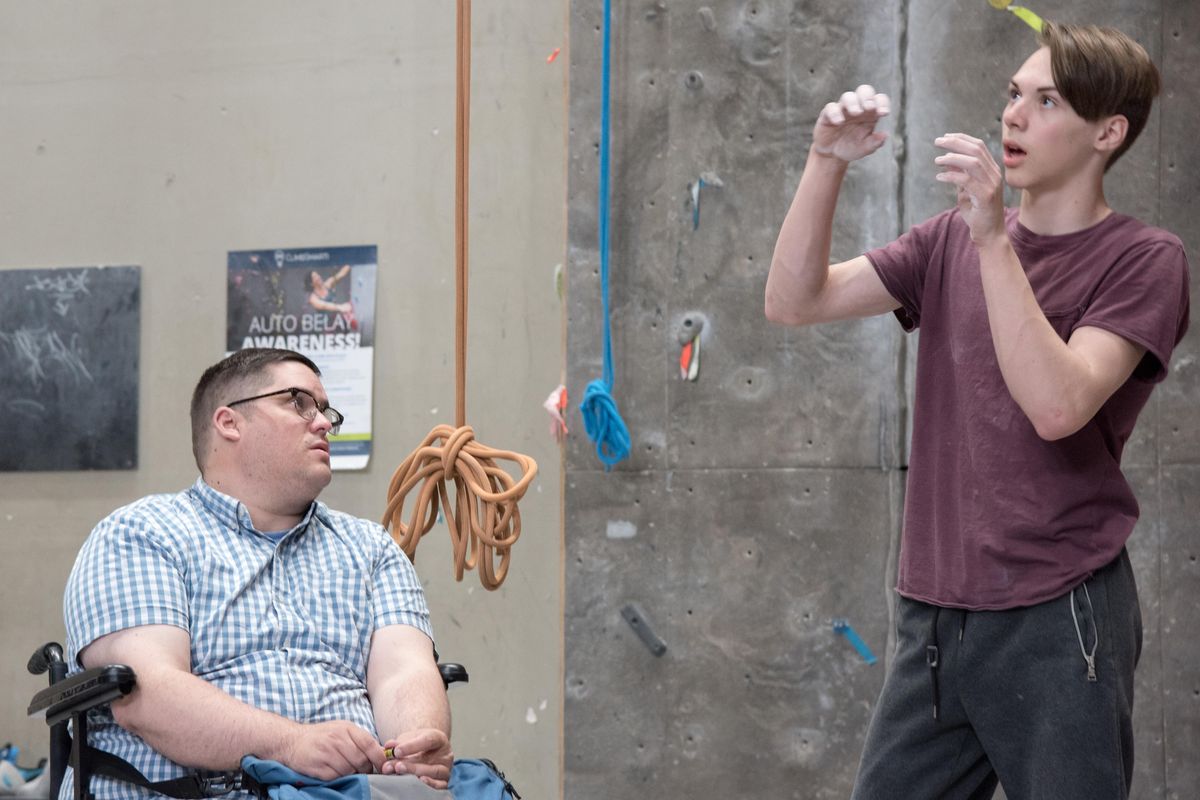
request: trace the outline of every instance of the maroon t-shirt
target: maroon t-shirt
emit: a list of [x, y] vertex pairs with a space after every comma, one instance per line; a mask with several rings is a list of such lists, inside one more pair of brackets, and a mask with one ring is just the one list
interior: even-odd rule
[[1110, 331], [1147, 350], [1134, 373], [1079, 432], [1058, 441], [1044, 441], [1009, 393], [998, 364], [989, 328], [977, 251], [957, 209], [923, 222], [887, 246], [866, 253], [892, 297], [902, 305], [895, 313], [907, 331], [920, 327], [912, 442], [897, 590], [906, 597], [939, 605], [980, 610], [1029, 606], [1058, 596], [1119, 555], [1138, 518], [1138, 504], [1119, 466], [1122, 450], [1155, 383], [1165, 378], [1170, 354], [1188, 327], [1188, 266], [1181, 242], [1174, 235], [1115, 213], [1088, 229], [1061, 236], [1036, 235], [1018, 222], [1016, 209], [1006, 212], [1008, 234], [1046, 318], [1065, 341], [1077, 327], [1090, 326]]

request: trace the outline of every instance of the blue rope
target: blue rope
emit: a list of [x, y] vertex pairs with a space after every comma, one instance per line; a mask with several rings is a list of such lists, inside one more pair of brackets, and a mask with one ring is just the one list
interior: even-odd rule
[[630, 435], [611, 394], [614, 383], [614, 376], [609, 308], [609, 204], [611, 161], [610, 157], [611, 17], [611, 0], [604, 0], [601, 131], [599, 181], [599, 234], [600, 266], [603, 318], [603, 379], [594, 380], [587, 386], [585, 395], [579, 407], [583, 418], [585, 430], [595, 446], [597, 456], [609, 469], [629, 455], [631, 447]]

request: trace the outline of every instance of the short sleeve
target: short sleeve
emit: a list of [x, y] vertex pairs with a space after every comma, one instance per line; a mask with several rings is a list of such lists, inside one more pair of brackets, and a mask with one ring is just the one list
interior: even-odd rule
[[894, 313], [906, 332], [919, 328], [921, 316], [921, 301], [924, 289], [925, 275], [930, 262], [934, 239], [944, 230], [950, 219], [952, 210], [938, 215], [910, 229], [893, 242], [865, 253], [888, 292], [901, 305]]
[[77, 666], [79, 652], [100, 637], [121, 630], [144, 625], [163, 624], [189, 630], [189, 615], [185, 582], [170, 541], [149, 515], [139, 512], [137, 504], [116, 511], [95, 528], [81, 549], [67, 583], [64, 600], [65, 623], [68, 636], [68, 663]]
[[395, 542], [381, 528], [377, 532], [383, 540], [372, 573], [371, 611], [376, 629], [395, 624], [403, 624], [417, 628], [433, 639], [430, 616], [421, 585], [412, 563]]
[[1144, 348], [1146, 355], [1133, 373], [1135, 377], [1151, 382], [1159, 382], [1166, 377], [1172, 351], [1187, 330], [1190, 310], [1188, 262], [1181, 244], [1172, 238], [1135, 247], [1116, 261], [1100, 282], [1074, 328], [1088, 326], [1106, 330]]

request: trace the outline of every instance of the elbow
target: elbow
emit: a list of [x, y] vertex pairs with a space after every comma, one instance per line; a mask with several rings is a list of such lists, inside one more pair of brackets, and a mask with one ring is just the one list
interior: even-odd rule
[[764, 311], [766, 319], [770, 322], [778, 324], [787, 324], [787, 318], [782, 309], [777, 302], [774, 302], [772, 297], [768, 294], [765, 302]]
[[115, 722], [122, 728], [137, 735], [141, 735], [139, 725], [138, 705], [134, 697], [124, 697], [111, 703], [111, 711]]
[[773, 323], [791, 326], [800, 326], [808, 324], [812, 321], [805, 315], [801, 304], [794, 301], [789, 302], [780, 297], [768, 287], [765, 298], [764, 309], [765, 316], [768, 321]]
[[1070, 413], [1067, 409], [1060, 407], [1055, 407], [1038, 414], [1029, 416], [1039, 438], [1047, 442], [1056, 441], [1069, 437], [1081, 429], [1087, 421], [1076, 414]]
[[144, 739], [152, 735], [156, 712], [161, 712], [163, 692], [148, 692], [148, 687], [153, 686], [153, 677], [147, 669], [138, 675], [138, 681], [129, 694], [113, 700], [109, 706], [113, 719], [118, 726]]

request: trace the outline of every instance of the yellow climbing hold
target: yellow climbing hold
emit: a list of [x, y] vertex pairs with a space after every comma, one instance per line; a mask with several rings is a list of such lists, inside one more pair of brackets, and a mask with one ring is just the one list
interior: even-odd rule
[[1040, 33], [1044, 24], [1042, 19], [1035, 13], [1029, 9], [1019, 6], [1012, 5], [1012, 0], [988, 0], [989, 4], [993, 7], [999, 10], [1008, 10], [1027, 24], [1036, 32]]

